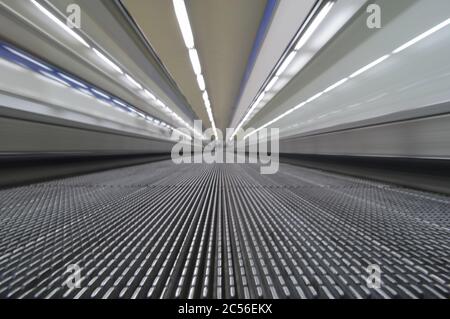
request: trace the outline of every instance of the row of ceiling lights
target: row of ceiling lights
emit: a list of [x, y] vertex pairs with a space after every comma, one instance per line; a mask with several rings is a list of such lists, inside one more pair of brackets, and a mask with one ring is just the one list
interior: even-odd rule
[[385, 61], [392, 56], [398, 54], [403, 51], [449, 25], [450, 25], [450, 18], [437, 25], [400, 46], [394, 50], [390, 53], [383, 56], [377, 59], [363, 67], [359, 69], [350, 75], [346, 77], [313, 96], [296, 106], [288, 110], [282, 114], [267, 123], [247, 134], [244, 138], [245, 139], [256, 133], [262, 129], [273, 124], [278, 121], [309, 103], [314, 101], [323, 95], [332, 91], [348, 81], [355, 78], [364, 73], [368, 71], [381, 63]]
[[190, 60], [195, 74], [197, 78], [198, 86], [202, 92], [202, 96], [209, 119], [214, 132], [215, 138], [218, 139], [218, 136], [216, 126], [212, 112], [211, 105], [205, 83], [204, 77], [202, 74], [202, 70], [200, 62], [197, 51], [195, 47], [194, 37], [192, 31], [190, 23], [189, 18], [184, 0], [173, 0], [174, 9], [186, 48], [188, 49], [189, 55]]
[[15, 48], [9, 44], [2, 44], [1, 46], [5, 51], [0, 50], [0, 56], [11, 62], [19, 65], [22, 67], [27, 68], [41, 75], [59, 85], [75, 89], [76, 92], [88, 97], [93, 98], [97, 101], [108, 106], [116, 106], [119, 110], [124, 111], [130, 114], [144, 119], [151, 124], [162, 128], [173, 129], [172, 127], [162, 121], [145, 114], [139, 110], [131, 106], [117, 98], [110, 95], [97, 88], [91, 86], [83, 81], [61, 71], [35, 58], [27, 53]]
[[255, 100], [239, 124], [235, 129], [233, 133], [230, 138], [230, 142], [234, 138], [240, 129], [249, 121], [256, 110], [265, 97], [267, 93], [271, 91], [275, 85], [299, 52], [311, 37], [316, 30], [328, 14], [334, 5], [334, 1], [329, 1], [331, 2], [326, 3], [299, 39], [294, 48], [290, 53], [286, 55], [284, 59], [279, 65], [279, 66], [271, 80], [269, 81], [260, 94]]
[[[133, 87], [137, 89], [141, 92], [141, 95], [147, 98], [160, 107], [163, 111], [193, 132], [194, 134], [203, 139], [203, 135], [195, 130], [193, 126], [192, 126], [182, 119], [179, 115], [174, 112], [146, 88], [137, 81], [130, 75], [126, 73], [115, 63], [97, 48], [92, 47], [77, 33], [69, 27], [39, 3], [35, 0], [30, 0], [34, 5], [52, 21], [64, 30], [75, 39], [86, 47], [93, 50], [94, 54], [114, 71], [122, 75], [127, 82]], [[124, 106], [125, 103], [113, 98], [114, 103]], [[138, 115], [143, 113], [132, 108]], [[173, 128], [164, 123], [166, 127]], [[159, 123], [163, 123], [160, 120]], [[145, 115], [144, 115], [146, 117], [150, 117]]]

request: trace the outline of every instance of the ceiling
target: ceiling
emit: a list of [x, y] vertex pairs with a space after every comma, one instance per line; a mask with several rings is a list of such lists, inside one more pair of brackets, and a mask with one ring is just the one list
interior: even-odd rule
[[[185, 0], [186, 4], [206, 84], [211, 101], [211, 105], [217, 127], [223, 129], [228, 126], [233, 108], [240, 90], [241, 83], [259, 26], [263, 16], [267, 0]], [[210, 127], [209, 121], [200, 91], [177, 22], [172, 2], [168, 0], [121, 0], [124, 4], [148, 40], [200, 119], [202, 119], [205, 127]]]

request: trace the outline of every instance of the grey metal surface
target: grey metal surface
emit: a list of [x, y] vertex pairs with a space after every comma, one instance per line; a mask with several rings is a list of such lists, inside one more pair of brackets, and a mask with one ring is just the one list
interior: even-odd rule
[[169, 153], [175, 143], [166, 137], [161, 136], [161, 138], [147, 135], [133, 133], [123, 132], [116, 130], [88, 125], [83, 125], [69, 121], [60, 120], [56, 122], [53, 118], [39, 117], [31, 115], [35, 119], [27, 119], [4, 117], [0, 115], [0, 135], [5, 137], [0, 140], [0, 152], [70, 152], [100, 153], [108, 152], [112, 154], [133, 154], [145, 152], [150, 153]]
[[[211, 165], [194, 164], [176, 166], [168, 161], [125, 168], [0, 191], [0, 297], [13, 298], [300, 298], [450, 298], [450, 197], [443, 196], [335, 174], [283, 164], [276, 175], [260, 176], [258, 166], [233, 164]], [[380, 289], [369, 289], [366, 284], [366, 267], [371, 264], [378, 264], [382, 269]], [[81, 288], [69, 289], [64, 283], [69, 275], [66, 271], [69, 264], [81, 266]]]
[[396, 122], [376, 125], [308, 136], [304, 136], [295, 138], [283, 139], [280, 142], [280, 153], [336, 155], [396, 157], [421, 158], [450, 158], [450, 114], [440, 115]]

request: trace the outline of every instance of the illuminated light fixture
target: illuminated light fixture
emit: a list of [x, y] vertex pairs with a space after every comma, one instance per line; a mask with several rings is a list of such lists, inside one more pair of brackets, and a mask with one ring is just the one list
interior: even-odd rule
[[256, 105], [257, 105], [263, 100], [265, 96], [265, 92], [264, 92], [260, 94], [258, 98], [255, 102], [254, 107], [256, 107]]
[[54, 75], [45, 71], [40, 71], [41, 74], [48, 78], [65, 86], [70, 86], [70, 84]]
[[378, 59], [364, 67], [354, 73], [349, 77], [343, 79], [332, 85], [325, 90], [313, 96], [304, 102], [291, 109], [265, 124], [256, 130], [246, 135], [244, 138], [245, 139], [254, 134], [260, 130], [278, 121], [286, 116], [292, 112], [317, 99], [325, 93], [329, 92], [339, 86], [346, 82], [351, 78], [353, 78], [374, 67], [385, 60], [391, 56], [388, 54]]
[[302, 107], [307, 104], [307, 102], [303, 102], [293, 108], [293, 110], [296, 110]]
[[260, 103], [264, 98], [265, 96], [265, 92], [262, 92], [259, 96], [258, 98], [247, 113], [247, 114], [242, 121], [242, 125], [244, 123], [254, 110]]
[[[202, 74], [201, 73], [201, 64], [198, 55], [197, 51], [195, 48], [194, 38], [187, 11], [185, 1], [183, 0], [173, 0], [174, 9], [179, 26], [185, 45], [189, 52], [189, 56], [194, 72], [197, 77], [197, 80], [200, 90], [204, 92], [204, 99], [205, 105], [209, 104], [209, 98], [205, 98], [206, 88], [205, 82]], [[217, 139], [217, 132], [214, 120], [211, 113], [210, 119], [211, 125], [214, 130]]]
[[168, 108], [166, 106], [161, 100], [157, 99], [156, 102], [156, 104], [162, 108]]
[[92, 92], [106, 99], [110, 99], [110, 97], [102, 92], [99, 91], [95, 89], [91, 89]]
[[398, 48], [391, 53], [396, 54], [404, 50], [422, 40], [426, 38], [436, 32], [449, 25], [450, 23], [450, 18], [432, 28], [418, 36]]
[[141, 113], [143, 112], [137, 111], [136, 110], [136, 114], [142, 118], [145, 119], [145, 114]]
[[318, 27], [322, 22], [330, 11], [334, 4], [334, 2], [328, 2], [319, 13], [303, 35], [301, 37], [297, 43], [295, 47], [295, 50], [300, 50], [306, 43], [311, 37]]
[[200, 62], [197, 51], [196, 49], [190, 49], [189, 51], [189, 55], [190, 59], [194, 72], [197, 76], [201, 74], [201, 67]]
[[244, 124], [255, 109], [264, 98], [265, 96], [265, 92], [262, 92], [258, 98], [249, 110], [240, 123], [233, 133], [230, 138], [230, 140], [232, 140], [239, 130]]
[[279, 69], [277, 70], [276, 75], [277, 77], [281, 76], [290, 64], [295, 57], [297, 53], [297, 51], [292, 51], [288, 56], [283, 62]]
[[388, 54], [376, 60], [362, 68], [350, 75], [350, 78], [354, 78], [363, 73], [367, 71], [384, 61], [390, 57], [390, 54]]
[[60, 27], [82, 44], [87, 47], [90, 48], [89, 44], [79, 35], [75, 32], [69, 27], [55, 16], [49, 11], [36, 1], [35, 0], [31, 0], [32, 3], [43, 13]]
[[150, 98], [150, 99], [155, 100], [156, 100], [156, 98], [151, 92], [146, 89], [144, 89], [144, 94]]
[[341, 80], [332, 85], [323, 91], [323, 93], [327, 93], [331, 91], [340, 86], [349, 80], [349, 78], [345, 78]]
[[205, 91], [206, 87], [204, 78], [202, 74], [198, 74], [200, 75], [197, 75], [197, 79], [198, 85], [201, 91]]
[[113, 99], [113, 102], [123, 107], [127, 107], [128, 106], [124, 103], [116, 99]]
[[[101, 91], [94, 88], [90, 88], [85, 84], [69, 75], [55, 71], [52, 68], [13, 48], [3, 44], [2, 47], [6, 50], [20, 58], [32, 63], [41, 69], [37, 75], [44, 77], [53, 83], [68, 87], [75, 85], [79, 87], [74, 91], [76, 92], [90, 98], [96, 98], [96, 101], [106, 106], [110, 106], [114, 105], [104, 100], [110, 100], [111, 102], [112, 97]], [[136, 115], [146, 119], [145, 113], [140, 112], [121, 101], [116, 99], [113, 99], [114, 104], [121, 107], [122, 112], [125, 109], [132, 113], [132, 115]], [[120, 68], [118, 67], [97, 50], [93, 48], [94, 52], [106, 62], [111, 62], [110, 65], [117, 68], [117, 70], [121, 72]], [[179, 116], [159, 101], [159, 103], [167, 112], [181, 120]], [[142, 92], [155, 101], [156, 97], [146, 89]], [[27, 67], [26, 65], [20, 62], [15, 62], [25, 67]], [[136, 82], [136, 86], [141, 87], [139, 83]], [[186, 126], [186, 122], [182, 121]], [[98, 95], [101, 98], [97, 98]], [[167, 128], [169, 127], [166, 123]]]
[[173, 0], [173, 1], [175, 12], [179, 25], [182, 35], [184, 41], [186, 46], [188, 49], [192, 49], [194, 46], [194, 40], [192, 31], [190, 23], [185, 4], [184, 0]]
[[265, 89], [265, 93], [266, 92], [270, 91], [278, 80], [280, 78], [277, 76], [275, 76], [267, 85]]
[[[264, 90], [264, 92], [269, 92], [273, 87], [280, 77], [286, 70], [296, 56], [298, 52], [307, 42], [323, 21], [333, 7], [334, 3], [332, 0], [323, 7], [317, 15], [304, 33], [300, 38], [295, 46], [293, 51], [286, 57], [276, 72], [275, 76], [267, 85]], [[260, 100], [258, 99], [255, 103], [250, 109], [244, 118], [238, 126], [232, 135], [230, 139], [232, 139], [237, 133], [244, 123], [259, 104]], [[323, 94], [324, 92], [323, 92], [315, 98], [316, 98]]]
[[127, 110], [131, 113], [132, 113], [133, 116], [137, 116], [137, 111], [133, 108], [129, 106], [127, 106]]
[[7, 50], [16, 55], [46, 70], [52, 72], [53, 70], [47, 66], [24, 54], [14, 49], [7, 46], [4, 46]]
[[133, 78], [127, 74], [125, 74], [125, 78], [129, 81], [128, 82], [134, 86], [139, 89], [143, 89], [143, 87]]
[[[350, 79], [354, 78], [381, 63], [389, 58], [391, 54], [387, 54], [358, 70], [348, 77], [345, 78], [332, 85], [323, 91], [310, 98], [306, 101], [300, 104], [284, 113], [255, 130], [245, 136], [244, 139], [245, 139], [262, 129], [278, 121], [292, 112], [300, 108], [318, 98], [325, 93], [327, 93], [333, 90], [346, 82]], [[392, 54], [398, 53], [427, 37], [448, 25], [450, 25], [450, 19], [447, 20], [427, 31], [393, 51]], [[345, 108], [353, 108], [362, 104], [358, 103]], [[335, 114], [341, 111], [336, 111], [329, 114]], [[234, 132], [233, 136], [236, 134]]]
[[118, 66], [108, 58], [100, 52], [97, 49], [93, 48], [94, 53], [103, 61], [107, 64], [113, 69], [117, 72], [123, 74], [123, 72], [119, 66]]
[[206, 104], [206, 101], [210, 101], [209, 100], [208, 92], [205, 90], [202, 95], [203, 99], [205, 102]]
[[57, 74], [66, 80], [70, 82], [86, 89], [89, 88], [86, 85], [78, 81], [77, 80], [62, 73], [59, 73]]

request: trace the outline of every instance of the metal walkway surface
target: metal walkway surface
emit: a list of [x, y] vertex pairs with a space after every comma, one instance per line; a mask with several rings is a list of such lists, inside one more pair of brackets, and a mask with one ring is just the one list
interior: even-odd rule
[[[5, 298], [450, 298], [450, 197], [443, 196], [331, 173], [283, 164], [276, 175], [260, 175], [258, 166], [246, 164], [192, 164], [174, 165], [169, 160], [0, 191], [0, 297]], [[379, 289], [369, 288], [366, 281], [368, 265], [378, 265], [381, 271], [381, 285]], [[71, 265], [79, 266], [81, 279], [79, 288], [67, 286]]]

